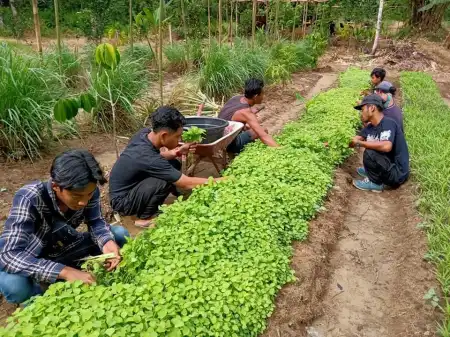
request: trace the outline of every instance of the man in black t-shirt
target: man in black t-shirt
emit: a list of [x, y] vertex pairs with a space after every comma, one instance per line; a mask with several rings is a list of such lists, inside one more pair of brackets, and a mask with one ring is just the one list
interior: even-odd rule
[[[159, 206], [161, 206], [170, 192], [174, 192], [176, 187], [183, 189], [192, 189], [197, 186], [209, 182], [204, 178], [188, 177], [180, 172], [181, 163], [176, 159], [196, 147], [192, 144], [188, 144], [178, 147], [185, 123], [185, 119], [179, 111], [172, 107], [164, 106], [157, 109], [151, 116], [152, 130], [145, 128], [138, 132], [131, 140], [112, 169], [109, 180], [110, 203], [114, 211], [125, 216], [132, 216], [136, 218], [135, 224], [140, 227], [150, 227], [152, 218], [158, 213]], [[166, 151], [159, 150], [166, 147]]]
[[365, 179], [361, 180], [354, 180], [354, 186], [359, 189], [376, 192], [383, 192], [384, 186], [397, 187], [404, 183], [409, 176], [409, 154], [406, 141], [400, 126], [393, 120], [384, 116], [382, 99], [377, 95], [369, 95], [364, 98], [360, 105], [354, 108], [361, 111], [361, 119], [363, 123], [368, 123], [366, 127], [360, 132], [360, 135], [354, 137], [350, 144], [351, 147], [365, 147], [363, 159], [364, 167], [358, 168], [357, 173]]

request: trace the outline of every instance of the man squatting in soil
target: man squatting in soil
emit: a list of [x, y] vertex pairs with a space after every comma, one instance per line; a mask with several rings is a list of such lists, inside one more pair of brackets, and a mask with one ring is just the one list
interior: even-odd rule
[[355, 136], [350, 143], [350, 147], [358, 148], [362, 146], [365, 150], [363, 156], [363, 167], [357, 168], [357, 172], [364, 180], [355, 180], [353, 183], [356, 188], [363, 190], [377, 192], [382, 192], [385, 187], [395, 188], [401, 185], [408, 179], [410, 171], [409, 164], [409, 154], [407, 144], [402, 130], [398, 123], [383, 114], [383, 100], [378, 94], [373, 94], [365, 97], [360, 104], [354, 108], [361, 111], [361, 120], [366, 125], [359, 135]]
[[220, 112], [218, 117], [225, 120], [240, 122], [244, 124], [244, 131], [239, 134], [232, 143], [228, 146], [227, 151], [236, 154], [240, 153], [246, 145], [259, 139], [265, 144], [271, 147], [276, 147], [280, 146], [276, 142], [260, 124], [257, 119], [256, 114], [259, 110], [254, 106], [261, 104], [264, 98], [264, 82], [261, 80], [252, 78], [246, 81], [244, 95], [233, 96], [223, 107]]
[[[152, 225], [154, 218], [158, 215], [160, 207], [170, 193], [178, 195], [177, 188], [187, 190], [209, 182], [207, 178], [189, 177], [181, 173], [181, 162], [176, 158], [195, 150], [196, 144], [185, 144], [178, 147], [186, 120], [177, 109], [167, 106], [161, 106], [150, 117], [152, 128], [145, 128], [139, 131], [131, 140], [115, 164], [111, 172], [109, 182], [110, 203], [114, 211], [124, 216], [130, 216], [134, 218], [136, 226], [146, 228]], [[218, 177], [215, 181], [223, 179]]]
[[[70, 150], [59, 155], [54, 159], [50, 172], [51, 177], [48, 181], [31, 183], [22, 187], [15, 195], [11, 209], [0, 238], [0, 291], [8, 302], [20, 304], [33, 296], [44, 293], [40, 283], [49, 284], [58, 280], [73, 281], [79, 280], [90, 285], [96, 281], [90, 273], [79, 270], [83, 258], [103, 254], [113, 253], [115, 258], [110, 259], [104, 264], [108, 271], [114, 270], [120, 261], [120, 247], [124, 245], [129, 234], [127, 230], [119, 226], [110, 226], [101, 215], [99, 184], [103, 185], [106, 181], [98, 162], [87, 150]], [[87, 224], [89, 232], [80, 232], [75, 229], [83, 222]]]

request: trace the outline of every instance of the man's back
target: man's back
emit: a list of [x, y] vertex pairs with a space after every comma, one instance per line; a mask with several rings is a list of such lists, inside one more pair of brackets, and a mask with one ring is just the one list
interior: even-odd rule
[[244, 96], [240, 95], [232, 97], [230, 100], [228, 100], [221, 110], [218, 116], [220, 118], [228, 121], [232, 121], [232, 119], [235, 113], [241, 110], [250, 108], [250, 106], [247, 102], [243, 103], [242, 104], [242, 100]]

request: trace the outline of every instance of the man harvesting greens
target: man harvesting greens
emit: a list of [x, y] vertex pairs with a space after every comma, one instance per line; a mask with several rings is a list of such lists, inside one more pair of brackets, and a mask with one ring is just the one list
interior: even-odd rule
[[361, 119], [363, 123], [367, 123], [367, 125], [360, 133], [360, 135], [354, 137], [350, 144], [351, 147], [361, 147], [365, 148], [363, 159], [363, 167], [357, 169], [358, 174], [364, 178], [363, 180], [356, 180], [353, 182], [355, 187], [362, 190], [377, 192], [382, 192], [385, 186], [394, 187], [398, 187], [406, 181], [409, 175], [409, 154], [406, 141], [400, 126], [392, 119], [384, 116], [383, 111], [383, 103], [380, 96], [374, 94], [365, 97], [359, 106], [354, 108], [361, 111]]
[[[58, 280], [74, 281], [79, 280], [88, 284], [94, 283], [95, 279], [90, 273], [79, 270], [81, 259], [90, 256], [113, 253], [116, 257], [107, 261], [107, 270], [113, 270], [120, 261], [119, 247], [124, 245], [129, 234], [123, 227], [117, 226], [111, 227], [101, 216], [99, 184], [104, 184], [106, 180], [98, 163], [89, 151], [73, 150], [61, 154], [54, 159], [50, 173], [51, 179], [45, 182], [35, 182], [21, 188], [16, 194], [0, 240], [0, 291], [10, 303], [22, 303], [31, 297], [42, 293], [39, 282], [52, 283]], [[84, 221], [87, 225], [90, 232], [79, 232], [75, 229]]]
[[219, 114], [219, 118], [229, 121], [234, 121], [244, 123], [246, 131], [241, 132], [227, 148], [228, 151], [236, 154], [241, 152], [247, 144], [259, 139], [265, 144], [272, 147], [276, 147], [280, 146], [276, 142], [260, 124], [257, 119], [255, 114], [257, 111], [253, 107], [257, 104], [261, 104], [264, 97], [263, 87], [264, 89], [264, 81], [256, 79], [248, 79], [245, 84], [245, 92], [243, 96], [241, 95], [235, 96], [228, 101], [223, 107]]
[[382, 68], [374, 68], [371, 73], [370, 75], [371, 79], [371, 83], [373, 87], [374, 88], [380, 84], [382, 82], [383, 82], [386, 76], [386, 71]]
[[394, 96], [396, 92], [396, 88], [389, 82], [383, 81], [375, 88], [375, 92], [380, 96], [383, 102], [383, 106], [384, 108], [383, 112], [385, 117], [388, 117], [394, 120], [400, 126], [402, 131], [404, 130], [403, 119], [403, 113], [401, 109], [395, 104], [394, 100]]
[[[113, 210], [124, 216], [131, 216], [135, 218], [135, 226], [146, 228], [150, 226], [154, 217], [158, 214], [159, 207], [163, 204], [167, 196], [172, 192], [176, 195], [176, 187], [183, 189], [192, 189], [197, 186], [209, 182], [206, 178], [188, 177], [180, 172], [181, 164], [177, 159], [183, 155], [195, 150], [195, 144], [191, 143], [178, 147], [185, 123], [185, 118], [176, 108], [164, 106], [157, 109], [151, 116], [152, 129], [146, 128], [139, 131], [131, 140], [112, 169], [110, 177], [110, 199]], [[161, 151], [164, 147], [167, 151]]]

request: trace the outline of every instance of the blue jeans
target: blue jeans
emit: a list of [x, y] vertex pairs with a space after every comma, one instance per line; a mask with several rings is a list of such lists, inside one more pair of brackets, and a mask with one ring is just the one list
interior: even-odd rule
[[[32, 279], [32, 278], [4, 272], [0, 270], [0, 292], [5, 297], [8, 302], [18, 304], [24, 302], [33, 296], [40, 295], [43, 293], [41, 286]], [[121, 247], [126, 243], [126, 238], [130, 236], [129, 232], [122, 226], [111, 226], [111, 231], [117, 244]], [[85, 257], [89, 255], [94, 245], [93, 241], [89, 237], [90, 233], [86, 233], [87, 240], [80, 245], [81, 246], [76, 248], [78, 253], [77, 259], [81, 257], [84, 248], [86, 252]], [[71, 257], [74, 257], [69, 250], [68, 256], [57, 262], [67, 262], [63, 264], [75, 265], [74, 261], [69, 261]]]

